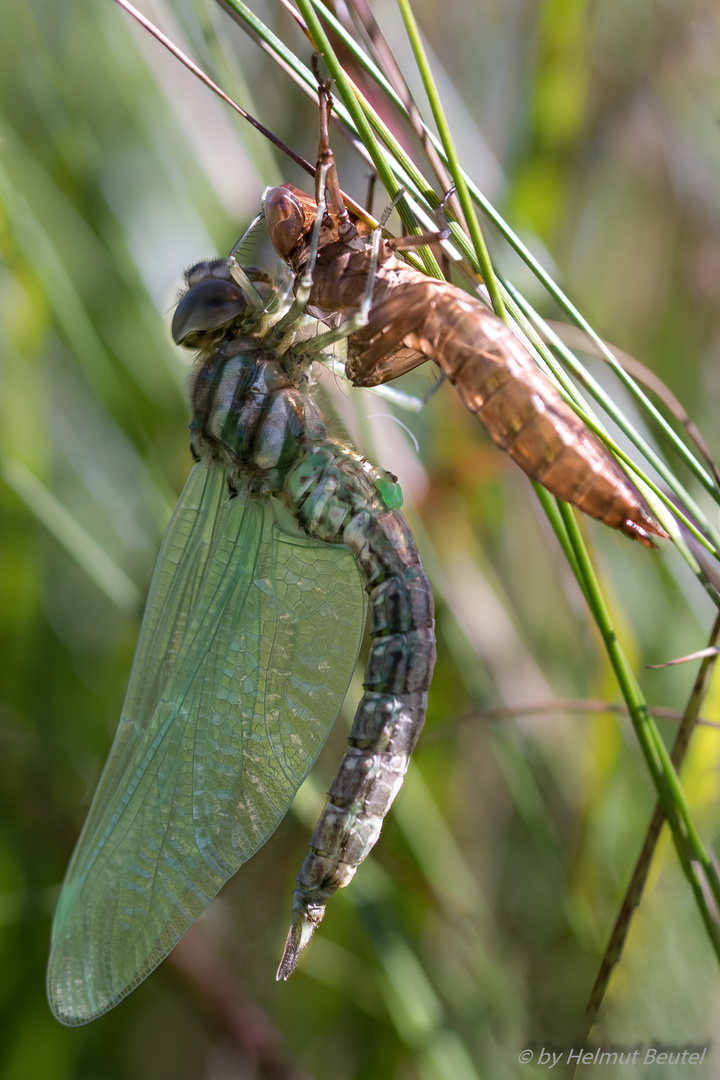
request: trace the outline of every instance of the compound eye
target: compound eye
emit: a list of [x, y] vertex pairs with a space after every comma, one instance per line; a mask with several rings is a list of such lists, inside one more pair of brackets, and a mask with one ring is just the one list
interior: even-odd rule
[[246, 310], [247, 302], [241, 289], [232, 282], [215, 279], [209, 279], [192, 286], [181, 299], [174, 313], [171, 329], [173, 339], [176, 344], [194, 347], [199, 344], [204, 336], [222, 328], [242, 314]]
[[302, 208], [296, 197], [285, 187], [275, 187], [267, 192], [264, 203], [264, 209], [267, 226], [271, 242], [276, 251], [285, 261], [289, 261], [298, 242], [303, 234], [305, 218]]

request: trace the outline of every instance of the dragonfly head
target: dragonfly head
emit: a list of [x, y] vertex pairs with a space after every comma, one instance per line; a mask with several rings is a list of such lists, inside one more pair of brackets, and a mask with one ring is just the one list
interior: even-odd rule
[[[243, 291], [237, 283], [230, 279], [226, 261], [219, 260], [199, 264], [186, 272], [186, 280], [189, 287], [178, 303], [172, 320], [171, 333], [175, 343], [191, 349], [212, 347], [225, 333], [254, 312]], [[261, 270], [261, 280], [269, 280]], [[255, 268], [247, 266], [246, 270], [252, 272]]]

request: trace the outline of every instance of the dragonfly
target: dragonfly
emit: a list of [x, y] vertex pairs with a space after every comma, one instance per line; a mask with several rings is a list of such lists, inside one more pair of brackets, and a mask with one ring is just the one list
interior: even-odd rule
[[242, 864], [270, 838], [317, 758], [345, 697], [362, 641], [367, 604], [371, 641], [364, 686], [344, 755], [297, 878], [290, 929], [277, 978], [287, 979], [324, 914], [327, 899], [350, 880], [379, 837], [382, 821], [399, 789], [423, 722], [435, 658], [433, 595], [410, 529], [400, 509], [403, 498], [395, 475], [376, 468], [347, 444], [331, 438], [314, 394], [311, 365], [329, 334], [304, 339], [302, 305], [285, 299], [264, 271], [237, 263], [234, 249], [229, 259], [200, 263], [186, 273], [186, 289], [173, 316], [174, 342], [197, 352], [189, 383], [192, 468], [160, 546], [117, 733], [62, 887], [54, 918], [47, 984], [52, 1011], [65, 1025], [83, 1024], [111, 1009], [163, 960]]
[[[436, 362], [470, 411], [478, 416], [493, 441], [530, 477], [554, 495], [649, 548], [655, 547], [652, 537], [668, 538], [664, 530], [650, 517], [637, 492], [611, 455], [562, 397], [555, 385], [538, 367], [523, 342], [476, 298], [450, 283], [429, 278], [397, 257], [396, 252], [419, 238], [384, 239], [345, 207], [329, 140], [329, 121], [332, 104], [329, 83], [318, 82], [321, 124], [314, 197], [288, 184], [267, 190], [264, 211], [272, 245], [308, 291], [309, 310], [322, 320], [348, 319], [348, 349], [345, 373], [355, 386], [374, 387], [394, 379], [431, 358]], [[322, 227], [317, 230], [318, 206], [322, 215]], [[305, 268], [314, 265], [311, 281]]]

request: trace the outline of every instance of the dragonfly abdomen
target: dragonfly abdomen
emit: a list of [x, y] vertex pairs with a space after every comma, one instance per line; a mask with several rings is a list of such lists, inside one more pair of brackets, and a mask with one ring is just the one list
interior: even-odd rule
[[422, 728], [435, 659], [434, 612], [432, 592], [407, 523], [401, 513], [384, 505], [381, 474], [353, 455], [341, 453], [333, 457], [326, 446], [292, 470], [284, 487], [298, 493], [297, 518], [312, 537], [349, 546], [355, 556], [369, 597], [371, 644], [364, 683], [365, 692], [359, 704], [349, 738], [349, 746], [335, 777], [297, 879], [293, 908], [293, 922], [277, 978], [287, 978], [294, 969], [298, 955], [323, 917], [326, 900], [340, 887], [347, 885], [378, 839], [383, 820], [402, 783], [410, 756]]

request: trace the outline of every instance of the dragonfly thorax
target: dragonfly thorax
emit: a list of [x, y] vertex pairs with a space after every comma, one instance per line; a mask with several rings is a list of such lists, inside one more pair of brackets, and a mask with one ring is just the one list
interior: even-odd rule
[[287, 470], [316, 443], [327, 439], [328, 432], [313, 400], [306, 380], [300, 383], [289, 374], [283, 359], [269, 345], [261, 346], [255, 336], [236, 328], [233, 334], [226, 333], [220, 344], [201, 351], [190, 378], [189, 393], [192, 418], [190, 426], [193, 450], [199, 460], [221, 464], [227, 471], [231, 488], [253, 493], [274, 494], [281, 490]]

